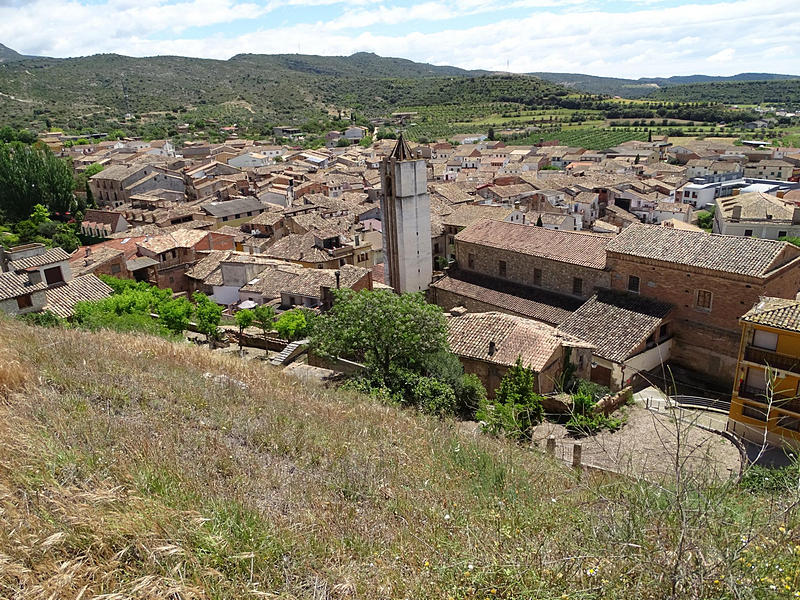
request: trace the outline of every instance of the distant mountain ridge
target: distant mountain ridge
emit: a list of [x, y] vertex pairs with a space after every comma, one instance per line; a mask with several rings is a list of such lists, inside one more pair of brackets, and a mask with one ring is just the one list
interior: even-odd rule
[[762, 81], [772, 81], [800, 79], [800, 76], [768, 73], [742, 73], [731, 76], [712, 76], [699, 74], [686, 76], [656, 77], [633, 79], [593, 76], [584, 74], [564, 73], [534, 72], [528, 74], [555, 83], [588, 93], [608, 94], [631, 98], [636, 98], [651, 95], [655, 90], [667, 87], [690, 84], [707, 83], [728, 83]]

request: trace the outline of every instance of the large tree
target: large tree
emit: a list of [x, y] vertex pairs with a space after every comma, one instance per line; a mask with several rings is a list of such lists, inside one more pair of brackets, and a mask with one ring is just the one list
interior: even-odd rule
[[74, 201], [72, 169], [65, 161], [54, 156], [48, 148], [37, 145], [28, 145], [18, 142], [7, 144], [0, 144], [0, 215], [9, 220], [15, 222], [25, 219], [31, 214], [35, 205], [40, 204], [45, 206], [53, 213], [64, 213], [70, 210]]
[[330, 311], [318, 319], [312, 330], [312, 346], [322, 354], [362, 361], [379, 376], [386, 377], [392, 367], [409, 368], [418, 368], [428, 356], [447, 349], [447, 329], [445, 317], [438, 306], [426, 303], [422, 294], [408, 294], [398, 295], [388, 290], [362, 291], [356, 292], [348, 289], [334, 291], [335, 301]]

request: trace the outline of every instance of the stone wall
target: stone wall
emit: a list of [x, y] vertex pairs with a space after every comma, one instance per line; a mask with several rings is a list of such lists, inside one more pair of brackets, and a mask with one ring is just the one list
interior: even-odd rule
[[[544, 258], [526, 255], [510, 250], [504, 250], [456, 240], [455, 249], [457, 263], [461, 270], [474, 272], [529, 286], [539, 287], [563, 294], [586, 298], [590, 297], [598, 287], [610, 287], [610, 273], [605, 270], [564, 263]], [[574, 278], [582, 278], [582, 290], [580, 294], [573, 294]], [[541, 282], [535, 281], [535, 269], [541, 270]], [[505, 262], [505, 276], [500, 273], [500, 260]]]

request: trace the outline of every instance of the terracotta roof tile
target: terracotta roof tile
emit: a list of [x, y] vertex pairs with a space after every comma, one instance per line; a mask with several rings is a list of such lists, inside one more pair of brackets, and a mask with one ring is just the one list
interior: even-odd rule
[[621, 232], [608, 246], [609, 252], [666, 262], [754, 277], [760, 277], [800, 256], [800, 251], [784, 242], [770, 240], [695, 232], [642, 224], [632, 224]]
[[552, 230], [539, 227], [487, 220], [482, 220], [466, 228], [456, 236], [456, 240], [548, 259], [598, 269], [604, 269], [606, 265], [606, 248], [611, 240], [609, 237], [588, 233]]

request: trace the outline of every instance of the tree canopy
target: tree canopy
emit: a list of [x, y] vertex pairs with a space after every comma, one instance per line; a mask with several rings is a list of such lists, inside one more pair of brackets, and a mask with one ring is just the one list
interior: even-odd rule
[[364, 362], [367, 366], [383, 376], [387, 376], [392, 366], [410, 368], [421, 364], [426, 355], [433, 354], [447, 349], [447, 326], [442, 310], [437, 306], [426, 303], [422, 294], [406, 294], [398, 295], [389, 290], [361, 291], [344, 289], [333, 292], [335, 300], [331, 310], [319, 318], [312, 331], [312, 344], [316, 351], [324, 355], [341, 357]]
[[0, 216], [10, 221], [15, 222], [25, 219], [31, 214], [35, 205], [40, 204], [46, 207], [52, 213], [64, 213], [71, 210], [74, 203], [72, 170], [66, 162], [54, 156], [48, 148], [37, 145], [27, 145], [19, 142], [0, 144]]

